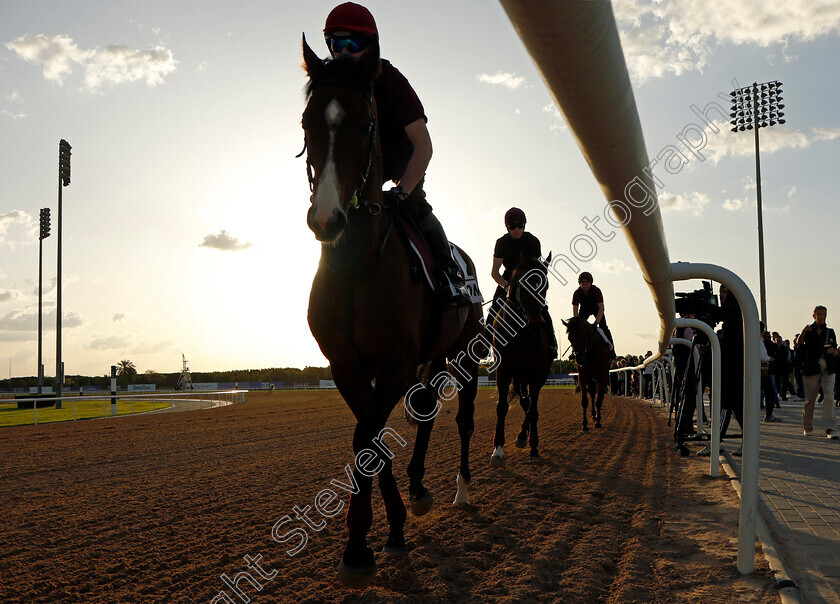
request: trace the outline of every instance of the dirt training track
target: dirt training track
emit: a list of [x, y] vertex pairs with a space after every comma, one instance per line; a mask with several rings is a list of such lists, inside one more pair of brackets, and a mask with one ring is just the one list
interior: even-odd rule
[[[506, 445], [507, 466], [499, 471], [489, 468], [495, 412], [495, 391], [479, 390], [472, 453], [471, 507], [453, 508], [459, 449], [454, 402], [445, 403], [433, 431], [426, 483], [436, 497], [434, 510], [421, 518], [409, 517], [405, 533], [413, 549], [407, 556], [376, 555], [380, 571], [372, 587], [360, 593], [341, 589], [335, 571], [346, 540], [343, 512], [326, 520], [312, 508], [308, 518], [327, 525], [317, 532], [298, 520], [283, 525], [280, 534], [299, 526], [308, 532], [308, 545], [294, 558], [284, 553], [301, 541], [274, 542], [271, 527], [284, 516], [312, 505], [320, 490], [332, 487], [346, 502], [347, 494], [329, 483], [334, 479], [347, 482], [344, 466], [352, 463], [352, 415], [335, 391], [249, 393], [245, 404], [210, 410], [0, 430], [3, 471], [0, 480], [0, 562], [0, 602], [208, 602], [223, 589], [239, 603], [219, 575], [233, 578], [261, 555], [260, 565], [268, 579], [251, 570], [262, 591], [242, 579], [238, 585], [254, 602], [351, 601], [778, 602], [773, 580], [764, 559], [757, 553], [755, 574], [741, 578], [736, 571], [738, 500], [727, 480], [706, 478], [708, 460], [676, 457], [663, 418], [645, 402], [606, 397], [603, 429], [580, 433], [580, 400], [569, 390], [548, 389], [540, 397], [541, 460], [528, 460], [528, 450]], [[405, 449], [393, 444], [395, 473], [406, 500], [408, 481], [405, 472], [415, 432], [404, 422], [400, 405], [388, 424], [409, 442]], [[388, 536], [383, 507], [374, 485], [374, 521], [370, 545], [379, 550]], [[524, 416], [518, 405], [508, 414], [508, 432], [515, 433]]]

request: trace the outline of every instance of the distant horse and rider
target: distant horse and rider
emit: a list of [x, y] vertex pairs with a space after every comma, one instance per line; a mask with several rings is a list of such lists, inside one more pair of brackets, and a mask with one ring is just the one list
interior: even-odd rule
[[609, 378], [609, 374], [611, 346], [604, 337], [598, 331], [596, 326], [587, 322], [582, 316], [577, 316], [562, 322], [567, 330], [567, 336], [573, 350], [578, 370], [581, 395], [582, 417], [582, 431], [587, 432], [588, 428], [587, 413], [588, 399], [591, 399], [592, 409], [591, 413], [595, 428], [601, 428], [601, 409]]
[[[320, 262], [311, 290], [308, 317], [310, 328], [330, 366], [335, 384], [356, 418], [352, 449], [357, 456], [352, 478], [357, 488], [350, 498], [347, 514], [349, 538], [339, 566], [339, 579], [350, 588], [368, 585], [376, 574], [375, 556], [366, 541], [373, 519], [371, 496], [373, 475], [377, 477], [390, 529], [384, 552], [402, 552], [408, 550], [404, 533], [406, 510], [394, 476], [390, 457], [359, 461], [383, 436], [387, 419], [403, 395], [418, 424], [412, 457], [408, 465], [410, 505], [417, 516], [430, 510], [433, 496], [423, 484], [426, 456], [437, 406], [438, 376], [448, 376], [446, 360], [458, 358], [458, 413], [456, 418], [462, 447], [458, 478], [458, 501], [466, 501], [466, 489], [470, 481], [469, 444], [473, 431], [479, 354], [468, 354], [483, 331], [480, 301], [456, 305], [442, 301], [421, 278], [403, 236], [412, 229], [412, 218], [401, 198], [383, 193], [383, 158], [377, 105], [373, 95], [374, 81], [381, 68], [377, 38], [372, 38], [366, 52], [358, 57], [322, 61], [303, 40], [303, 52], [308, 81], [303, 121], [307, 167], [312, 193], [307, 223], [322, 245]], [[459, 250], [470, 273], [476, 273], [472, 261]]]
[[500, 307], [492, 328], [494, 348], [500, 357], [496, 373], [498, 395], [496, 428], [494, 435], [494, 451], [491, 457], [491, 466], [498, 468], [506, 464], [503, 448], [505, 441], [505, 421], [511, 399], [518, 396], [525, 417], [515, 443], [521, 449], [530, 443], [530, 458], [539, 457], [538, 421], [539, 417], [538, 404], [540, 392], [548, 377], [554, 357], [552, 349], [553, 336], [544, 318], [545, 296], [548, 288], [547, 269], [551, 259], [551, 253], [544, 262], [536, 255], [522, 252], [520, 263], [512, 270], [508, 300]]

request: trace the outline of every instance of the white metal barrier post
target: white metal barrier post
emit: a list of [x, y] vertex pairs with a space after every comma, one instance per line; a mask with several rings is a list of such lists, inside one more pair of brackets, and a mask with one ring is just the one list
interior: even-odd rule
[[[673, 281], [693, 279], [712, 279], [727, 286], [738, 302], [742, 313], [744, 354], [743, 415], [744, 420], [741, 477], [742, 482], [737, 565], [738, 571], [745, 575], [754, 571], [754, 547], [756, 534], [760, 431], [760, 351], [759, 314], [753, 295], [743, 280], [730, 270], [715, 265], [676, 262], [672, 264], [672, 277]], [[711, 432], [715, 435], [714, 424]]]
[[[712, 348], [712, 366], [711, 409], [710, 430], [711, 434], [710, 447], [710, 475], [716, 478], [719, 474], [720, 422], [720, 412], [721, 358], [720, 345], [717, 335], [712, 327], [702, 321], [695, 319], [676, 318], [677, 327], [691, 327], [703, 332], [709, 340]], [[702, 381], [699, 389], [702, 395]], [[702, 407], [702, 397], [700, 400]]]

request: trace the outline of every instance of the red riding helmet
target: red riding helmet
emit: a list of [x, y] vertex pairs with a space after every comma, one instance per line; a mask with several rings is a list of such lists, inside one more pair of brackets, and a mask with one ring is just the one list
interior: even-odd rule
[[580, 284], [583, 281], [587, 281], [591, 283], [593, 283], [593, 278], [590, 272], [583, 272], [579, 275], [579, 279], [578, 280]]
[[345, 30], [354, 33], [362, 34], [373, 37], [378, 35], [377, 27], [373, 16], [368, 9], [358, 4], [351, 2], [346, 2], [335, 7], [329, 14], [325, 22], [324, 33], [328, 34], [332, 32]]
[[520, 209], [515, 207], [511, 207], [506, 213], [504, 217], [504, 221], [506, 225], [511, 224], [517, 222], [526, 223], [526, 218], [525, 213]]

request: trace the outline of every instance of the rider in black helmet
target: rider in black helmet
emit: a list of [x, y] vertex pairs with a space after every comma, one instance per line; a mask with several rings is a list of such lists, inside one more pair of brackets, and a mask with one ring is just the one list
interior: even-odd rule
[[[525, 251], [530, 255], [541, 256], [541, 248], [539, 239], [531, 233], [525, 231], [526, 218], [524, 212], [520, 208], [512, 207], [506, 213], [504, 218], [507, 234], [497, 239], [494, 250], [491, 276], [498, 286], [494, 294], [490, 310], [488, 314], [487, 324], [492, 327], [496, 314], [506, 298], [509, 286], [509, 279], [512, 271], [520, 262], [520, 253]], [[555, 359], [557, 355], [557, 344], [552, 321], [546, 305], [543, 309], [543, 318], [546, 322], [552, 336], [552, 352]], [[499, 271], [504, 265], [504, 273]]]
[[605, 319], [604, 312], [604, 299], [601, 290], [593, 284], [593, 278], [590, 272], [582, 272], [578, 279], [580, 287], [574, 292], [572, 301], [573, 311], [573, 316], [579, 316], [586, 320], [591, 316], [595, 316], [595, 325], [599, 326], [613, 345], [611, 353], [611, 357], [615, 358], [614, 341]]

